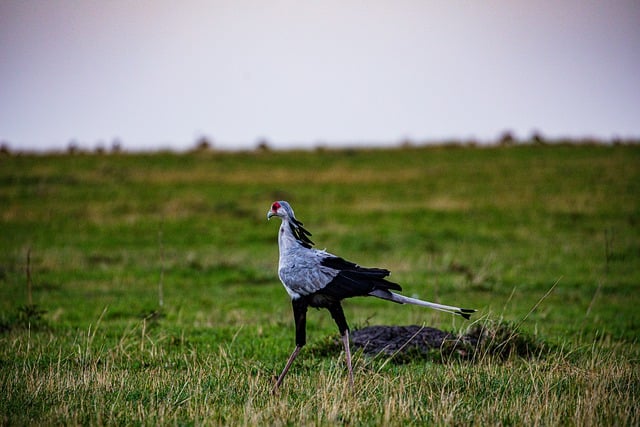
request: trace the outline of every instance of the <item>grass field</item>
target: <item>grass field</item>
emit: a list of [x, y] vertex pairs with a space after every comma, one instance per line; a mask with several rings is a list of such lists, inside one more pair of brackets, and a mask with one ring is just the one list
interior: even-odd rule
[[[76, 155], [20, 155], [0, 157], [0, 421], [4, 424], [364, 425], [487, 424], [534, 425], [640, 425], [640, 397], [640, 146], [552, 146], [448, 147], [300, 152]], [[338, 333], [327, 311], [308, 313], [308, 344], [275, 397], [268, 392], [295, 343], [290, 302], [277, 277], [277, 221], [265, 221], [272, 200], [289, 200], [319, 246], [362, 265], [388, 267], [407, 295], [480, 310], [473, 323], [443, 313], [366, 298], [345, 301], [345, 312], [352, 328], [374, 325], [425, 325], [459, 333], [474, 325], [501, 325], [546, 349], [527, 357], [513, 355], [505, 359], [487, 352], [471, 360], [438, 358], [402, 363], [354, 354], [355, 390], [350, 392], [340, 347], [330, 345]]]

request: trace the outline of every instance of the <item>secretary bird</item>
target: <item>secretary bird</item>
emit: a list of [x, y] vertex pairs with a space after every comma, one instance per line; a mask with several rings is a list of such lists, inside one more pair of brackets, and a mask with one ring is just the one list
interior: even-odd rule
[[359, 296], [372, 296], [402, 304], [413, 304], [427, 307], [461, 316], [467, 320], [475, 310], [443, 305], [408, 297], [392, 292], [392, 290], [401, 291], [400, 285], [384, 279], [390, 274], [390, 270], [379, 268], [365, 268], [322, 250], [312, 249], [311, 233], [303, 227], [303, 223], [297, 220], [289, 203], [285, 201], [275, 201], [266, 215], [268, 220], [275, 215], [283, 220], [278, 234], [279, 254], [279, 277], [292, 301], [296, 340], [296, 346], [277, 380], [272, 392], [277, 391], [296, 357], [306, 342], [306, 314], [308, 307], [327, 308], [338, 327], [343, 342], [350, 383], [353, 388], [353, 375], [349, 342], [349, 328], [341, 304], [342, 299]]

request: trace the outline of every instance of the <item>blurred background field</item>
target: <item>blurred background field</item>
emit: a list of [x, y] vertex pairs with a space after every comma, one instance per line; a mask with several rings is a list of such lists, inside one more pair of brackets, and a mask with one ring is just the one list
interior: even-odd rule
[[[267, 397], [271, 377], [280, 369], [294, 342], [289, 298], [277, 279], [277, 221], [266, 222], [266, 212], [273, 200], [288, 200], [318, 246], [362, 265], [387, 267], [407, 295], [478, 309], [480, 319], [520, 323], [522, 331], [572, 355], [597, 345], [621, 363], [622, 376], [603, 388], [604, 409], [592, 421], [639, 422], [637, 409], [619, 413], [619, 407], [638, 398], [638, 339], [640, 327], [640, 146], [562, 145], [496, 147], [406, 147], [402, 149], [226, 152], [203, 150], [183, 154], [17, 155], [0, 157], [0, 365], [3, 422], [121, 423], [153, 422], [226, 424], [272, 422], [278, 423], [381, 422], [384, 414], [352, 399], [350, 409], [314, 408], [313, 419], [295, 415], [314, 391], [294, 388], [297, 381], [312, 383], [319, 393], [328, 393], [344, 375], [339, 354], [327, 357], [313, 352], [313, 348], [337, 332], [328, 313], [311, 311], [308, 317], [309, 352], [304, 355], [280, 401]], [[362, 298], [343, 304], [352, 328], [376, 324], [429, 326], [461, 332], [469, 323], [438, 312]], [[438, 408], [451, 408], [449, 421], [521, 422], [545, 416], [517, 405], [498, 414], [480, 402], [466, 415], [455, 411], [431, 390], [404, 383], [421, 405], [389, 412], [395, 421], [443, 422]], [[569, 407], [538, 421], [574, 421], [588, 383], [569, 386]], [[423, 376], [427, 361], [374, 371], [381, 376]], [[392, 385], [371, 391], [384, 398], [403, 389]], [[68, 378], [87, 371], [86, 390]], [[460, 399], [475, 402], [476, 390], [460, 391]], [[433, 365], [435, 378], [446, 377], [447, 366]], [[535, 376], [524, 369], [520, 378], [523, 384]], [[147, 384], [145, 379], [157, 375], [164, 384]], [[193, 372], [209, 385], [195, 386]], [[122, 374], [123, 384], [102, 369]], [[360, 371], [373, 368], [361, 360]], [[225, 397], [197, 400], [218, 393]], [[576, 362], [587, 373], [587, 361]]]

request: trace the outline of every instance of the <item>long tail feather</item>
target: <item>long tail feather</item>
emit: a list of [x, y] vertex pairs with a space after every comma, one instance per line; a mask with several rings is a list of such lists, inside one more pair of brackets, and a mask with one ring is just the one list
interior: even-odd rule
[[468, 309], [445, 305], [426, 301], [401, 295], [390, 291], [379, 289], [377, 289], [368, 294], [370, 295], [402, 304], [410, 304], [422, 306], [449, 313], [459, 315], [465, 319], [469, 319], [472, 313], [477, 311], [474, 309]]

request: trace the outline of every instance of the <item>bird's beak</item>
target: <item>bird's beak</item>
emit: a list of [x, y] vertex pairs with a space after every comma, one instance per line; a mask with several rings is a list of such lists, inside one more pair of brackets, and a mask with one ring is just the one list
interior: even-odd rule
[[273, 216], [276, 216], [276, 212], [270, 210], [269, 212], [268, 210], [267, 216], [267, 220], [271, 220], [269, 219]]

